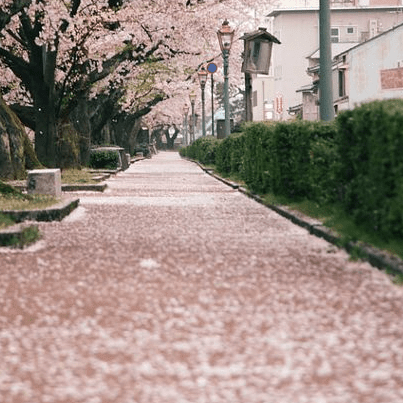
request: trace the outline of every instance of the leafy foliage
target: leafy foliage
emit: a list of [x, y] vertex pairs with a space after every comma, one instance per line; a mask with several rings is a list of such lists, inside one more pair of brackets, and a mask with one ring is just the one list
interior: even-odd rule
[[119, 157], [118, 152], [114, 151], [108, 151], [104, 150], [100, 151], [92, 152], [90, 158], [90, 167], [97, 169], [115, 169], [118, 167]]
[[370, 223], [373, 229], [386, 236], [390, 234], [403, 236], [403, 138], [401, 132], [403, 125], [403, 100], [376, 101], [365, 104], [353, 110], [342, 113], [337, 120], [338, 126], [337, 146], [340, 159], [340, 169], [339, 174], [343, 181], [343, 205], [346, 211], [353, 216], [356, 221]]
[[218, 142], [216, 150], [216, 163], [217, 169], [220, 173], [227, 174], [231, 173], [238, 174], [242, 176], [244, 169], [243, 170], [244, 158], [243, 152], [244, 146], [244, 140], [245, 138], [243, 134], [233, 134]]
[[203, 164], [215, 164], [216, 153], [216, 149], [219, 141], [214, 137], [209, 136], [205, 137], [202, 137], [198, 139], [189, 146], [184, 148], [180, 148], [180, 154], [187, 157], [191, 159], [195, 159]]

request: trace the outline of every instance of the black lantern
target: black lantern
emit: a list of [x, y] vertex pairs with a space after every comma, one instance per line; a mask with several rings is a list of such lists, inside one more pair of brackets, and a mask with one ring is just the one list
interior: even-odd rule
[[272, 48], [273, 43], [280, 44], [280, 41], [274, 36], [267, 32], [266, 28], [259, 28], [258, 30], [250, 33], [246, 33], [239, 39], [244, 40], [244, 51], [242, 69], [245, 75], [245, 101], [246, 121], [253, 121], [252, 91], [252, 74], [268, 74], [270, 65]]
[[217, 34], [221, 50], [222, 51], [227, 50], [228, 52], [231, 48], [232, 43], [234, 35], [234, 31], [229, 25], [229, 21], [225, 20], [222, 25], [221, 27], [217, 32]]
[[189, 98], [191, 103], [191, 111], [192, 121], [190, 137], [190, 142], [192, 143], [195, 139], [195, 107], [196, 95], [193, 91], [189, 94]]
[[201, 87], [201, 92], [202, 98], [201, 96], [202, 102], [202, 137], [206, 136], [205, 117], [205, 87], [207, 80], [208, 73], [207, 72], [204, 66], [199, 70], [198, 74], [199, 80]]
[[244, 41], [244, 58], [242, 68], [242, 72], [245, 72], [253, 74], [268, 74], [269, 70], [273, 43], [280, 44], [280, 41], [266, 30], [266, 28], [259, 28], [258, 30], [253, 32], [244, 34], [240, 39]]
[[204, 66], [199, 70], [198, 75], [200, 84], [202, 88], [205, 86], [207, 79], [208, 74]]

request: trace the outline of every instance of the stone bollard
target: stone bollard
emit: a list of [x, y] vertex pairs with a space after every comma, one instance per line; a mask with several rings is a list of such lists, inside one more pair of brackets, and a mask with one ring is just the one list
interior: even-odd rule
[[35, 170], [28, 171], [27, 188], [28, 194], [36, 194], [49, 195], [57, 198], [61, 198], [62, 193], [61, 188], [61, 173], [60, 169], [39, 169]]

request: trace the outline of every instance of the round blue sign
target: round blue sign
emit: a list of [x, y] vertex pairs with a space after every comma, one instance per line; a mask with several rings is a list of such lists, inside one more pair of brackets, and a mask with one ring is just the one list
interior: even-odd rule
[[207, 67], [207, 70], [211, 73], [212, 73], [216, 72], [217, 68], [217, 65], [214, 63], [209, 63]]

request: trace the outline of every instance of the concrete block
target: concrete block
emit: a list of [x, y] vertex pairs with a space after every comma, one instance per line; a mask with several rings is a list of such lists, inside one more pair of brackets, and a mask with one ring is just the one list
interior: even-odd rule
[[60, 169], [39, 169], [28, 171], [27, 188], [28, 194], [34, 194], [49, 195], [57, 198], [61, 198], [62, 194], [61, 185], [61, 173]]

